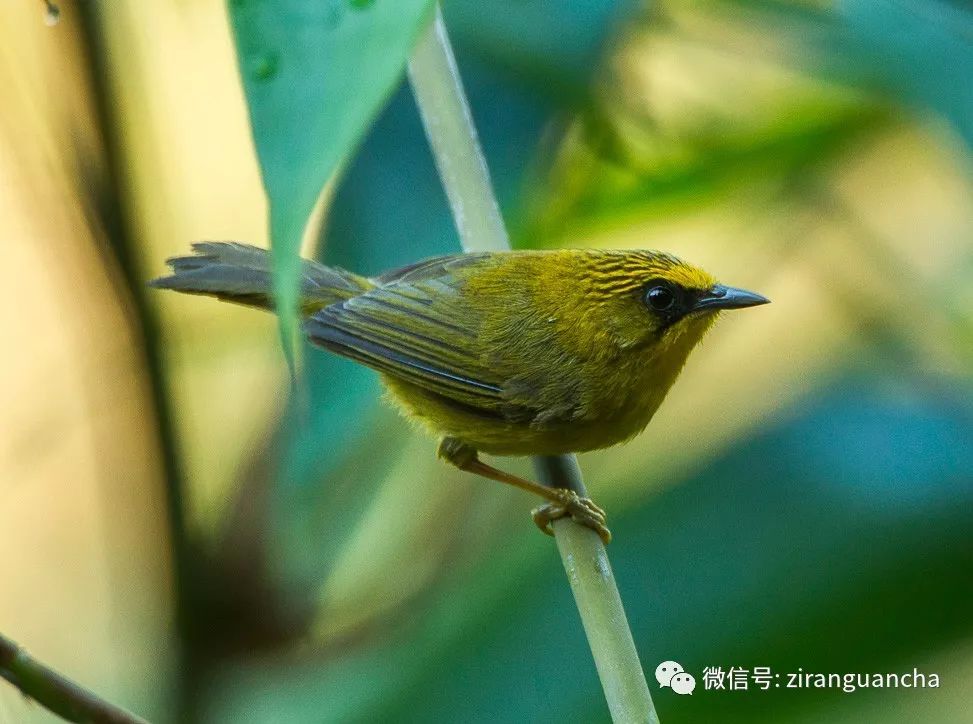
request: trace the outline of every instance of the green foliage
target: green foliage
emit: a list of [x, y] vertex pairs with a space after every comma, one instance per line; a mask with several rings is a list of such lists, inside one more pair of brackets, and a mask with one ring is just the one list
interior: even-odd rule
[[323, 2], [312, 0], [230, 0], [229, 7], [237, 48], [239, 66], [248, 103], [254, 140], [270, 207], [270, 223], [274, 262], [274, 291], [277, 298], [286, 350], [291, 350], [291, 331], [296, 324], [298, 255], [303, 232], [323, 187], [359, 142], [403, 72], [404, 64], [415, 38], [432, 7], [432, 0], [330, 0]]

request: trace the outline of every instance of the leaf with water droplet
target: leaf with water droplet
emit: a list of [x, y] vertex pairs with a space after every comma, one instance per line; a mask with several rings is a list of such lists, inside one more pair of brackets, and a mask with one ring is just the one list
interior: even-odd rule
[[[320, 0], [279, 0], [275, 2], [233, 0], [228, 5], [253, 134], [269, 204], [273, 266], [273, 285], [286, 353], [291, 354], [297, 324], [298, 254], [304, 228], [323, 186], [355, 148], [403, 73], [405, 64], [419, 31], [430, 18], [434, 0], [393, 0], [376, 3], [371, 0], [338, 0], [338, 5]], [[367, 6], [367, 12], [347, 12], [346, 1], [359, 11]]]
[[267, 81], [273, 79], [277, 74], [279, 59], [279, 55], [274, 52], [264, 52], [254, 56], [248, 60], [249, 73], [254, 80], [261, 81]]

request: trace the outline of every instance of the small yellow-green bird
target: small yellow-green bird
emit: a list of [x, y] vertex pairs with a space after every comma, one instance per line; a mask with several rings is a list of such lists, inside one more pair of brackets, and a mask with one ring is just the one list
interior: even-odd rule
[[[595, 530], [607, 544], [610, 539], [603, 509], [571, 490], [545, 486], [501, 471], [479, 460], [478, 452], [496, 455], [552, 455], [604, 448], [630, 439], [645, 428], [679, 374], [689, 354], [722, 311], [768, 303], [760, 294], [718, 284], [709, 274], [662, 252], [638, 250], [563, 249], [480, 253], [435, 257], [371, 278], [303, 259], [300, 293], [304, 330], [312, 343], [376, 369], [401, 410], [440, 437], [439, 456], [463, 470], [525, 489], [550, 501], [532, 512], [535, 523], [548, 534], [553, 520], [567, 515]], [[168, 259], [173, 274], [150, 282], [156, 287], [203, 295], [265, 309], [272, 309], [269, 252], [240, 243], [195, 243], [192, 255]]]

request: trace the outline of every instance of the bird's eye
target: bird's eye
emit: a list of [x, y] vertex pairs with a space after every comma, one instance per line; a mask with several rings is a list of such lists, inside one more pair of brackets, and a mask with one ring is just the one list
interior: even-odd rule
[[653, 310], [663, 312], [671, 310], [675, 304], [676, 298], [672, 289], [667, 286], [660, 285], [652, 287], [648, 290], [645, 296], [646, 302]]

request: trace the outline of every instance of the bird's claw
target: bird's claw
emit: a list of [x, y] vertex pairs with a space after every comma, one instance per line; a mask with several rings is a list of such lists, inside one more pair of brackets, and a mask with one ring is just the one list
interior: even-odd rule
[[576, 522], [594, 530], [606, 545], [611, 541], [611, 533], [606, 524], [606, 515], [605, 511], [588, 498], [582, 498], [574, 491], [564, 488], [557, 488], [558, 493], [556, 502], [550, 502], [532, 510], [532, 517], [536, 525], [544, 532], [549, 535], [554, 535], [552, 524], [554, 520], [569, 516]]

